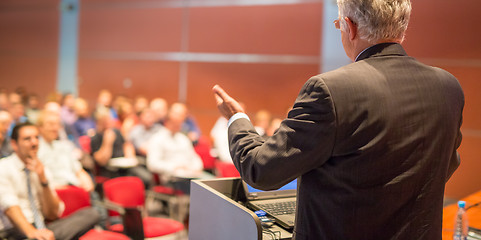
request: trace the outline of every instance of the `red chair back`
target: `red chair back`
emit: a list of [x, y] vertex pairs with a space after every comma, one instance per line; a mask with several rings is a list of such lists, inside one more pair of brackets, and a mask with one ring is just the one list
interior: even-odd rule
[[196, 152], [200, 157], [201, 158], [203, 163], [204, 169], [214, 169], [215, 167], [215, 163], [216, 159], [210, 154], [211, 146], [209, 139], [203, 136], [201, 136], [198, 141], [194, 148]]
[[74, 186], [66, 186], [65, 188], [57, 189], [56, 190], [57, 193], [59, 197], [65, 204], [65, 209], [61, 217], [62, 218], [67, 216], [80, 209], [85, 207], [89, 207], [91, 205], [89, 193], [84, 190], [84, 189]]
[[124, 207], [132, 207], [143, 206], [145, 201], [145, 192], [144, 185], [141, 179], [137, 177], [127, 176], [125, 177], [119, 177], [107, 180], [103, 184], [103, 188], [104, 194], [107, 198], [107, 199], [120, 205]]
[[218, 161], [216, 164], [216, 168], [217, 176], [220, 177], [240, 177], [240, 174], [233, 163], [229, 163]]
[[78, 139], [79, 144], [82, 150], [90, 154], [91, 152], [91, 144], [90, 146], [91, 141], [90, 137], [85, 135], [81, 136]]

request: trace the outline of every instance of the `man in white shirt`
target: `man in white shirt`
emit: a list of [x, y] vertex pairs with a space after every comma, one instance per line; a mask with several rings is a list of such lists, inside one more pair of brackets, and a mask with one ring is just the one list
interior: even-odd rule
[[224, 162], [231, 163], [233, 163], [230, 155], [228, 137], [228, 121], [225, 117], [221, 116], [222, 117], [219, 117], [211, 131], [210, 134], [213, 141], [214, 148], [217, 155], [217, 158]]
[[[91, 228], [98, 221], [99, 217], [96, 211], [92, 208], [88, 208], [80, 210], [66, 218], [58, 220], [64, 209], [64, 205], [55, 192], [49, 185], [50, 176], [48, 171], [37, 157], [39, 133], [37, 127], [29, 123], [18, 124], [12, 131], [11, 142], [14, 153], [0, 162], [0, 239], [21, 239], [25, 238], [38, 239], [76, 239]], [[45, 219], [51, 221], [49, 224], [45, 224]]]
[[[161, 174], [162, 178], [168, 182], [177, 182], [183, 179], [202, 178], [207, 174], [203, 172], [203, 165], [202, 161], [195, 151], [189, 138], [180, 132], [182, 125], [185, 120], [185, 116], [176, 114], [175, 111], [169, 111], [168, 115], [164, 123], [165, 127], [158, 131], [150, 140], [147, 152], [147, 166], [150, 171]], [[184, 186], [177, 186], [183, 191], [187, 193], [189, 192], [189, 182], [186, 180]]]
[[156, 133], [162, 128], [161, 124], [155, 122], [155, 116], [153, 110], [148, 107], [141, 111], [140, 118], [140, 122], [132, 128], [129, 134], [128, 138], [134, 147], [137, 156], [145, 157], [147, 152], [148, 143], [151, 138]]
[[76, 149], [73, 143], [67, 140], [58, 140], [61, 127], [61, 119], [59, 115], [48, 111], [43, 111], [40, 115], [37, 122], [40, 132], [41, 137], [39, 143], [38, 157], [53, 176], [51, 184], [56, 188], [67, 185], [73, 185], [78, 186], [90, 193], [94, 188], [92, 180], [90, 176], [82, 167], [80, 162], [75, 154], [79, 155], [81, 154], [80, 150]]

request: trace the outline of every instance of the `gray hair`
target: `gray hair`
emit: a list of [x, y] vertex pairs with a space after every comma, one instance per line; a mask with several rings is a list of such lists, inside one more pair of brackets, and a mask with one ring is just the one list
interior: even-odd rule
[[343, 19], [347, 17], [353, 21], [357, 25], [360, 38], [374, 44], [383, 39], [393, 39], [403, 41], [410, 17], [411, 9], [411, 4], [410, 0], [337, 0], [339, 11], [339, 16], [341, 20], [341, 29], [346, 29], [347, 25]]

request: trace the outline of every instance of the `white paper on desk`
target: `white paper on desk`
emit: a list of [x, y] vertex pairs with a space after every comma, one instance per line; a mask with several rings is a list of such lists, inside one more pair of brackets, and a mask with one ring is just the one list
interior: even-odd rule
[[138, 165], [138, 160], [135, 158], [130, 158], [121, 157], [117, 158], [114, 158], [110, 159], [109, 164], [109, 166], [120, 168], [127, 168], [134, 167]]

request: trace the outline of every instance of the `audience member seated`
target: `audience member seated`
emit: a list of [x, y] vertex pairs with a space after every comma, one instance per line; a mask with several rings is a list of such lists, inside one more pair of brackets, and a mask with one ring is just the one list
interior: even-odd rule
[[112, 95], [110, 91], [105, 89], [104, 89], [100, 91], [97, 100], [97, 104], [95, 108], [94, 115], [100, 110], [104, 110], [106, 109], [110, 112], [111, 116], [112, 119], [116, 121], [118, 120], [118, 116], [116, 111], [112, 106]]
[[[228, 121], [224, 116], [220, 116], [216, 122], [211, 130], [210, 135], [213, 142], [213, 151], [212, 155], [217, 158], [223, 162], [228, 163], [233, 163], [230, 153], [229, 147], [228, 136]], [[245, 111], [246, 110], [246, 106], [243, 102], [239, 102]]]
[[10, 113], [4, 110], [0, 110], [0, 158], [6, 157], [10, 155], [13, 151], [10, 144], [10, 138], [8, 134], [8, 131], [10, 127], [12, 120]]
[[76, 131], [79, 137], [82, 136], [87, 136], [91, 137], [95, 135], [96, 129], [96, 124], [92, 117], [90, 117], [90, 115], [87, 101], [85, 99], [81, 98], [77, 98], [75, 101], [74, 107], [76, 115], [77, 115], [77, 119], [74, 124], [75, 131]]
[[[20, 102], [11, 102], [9, 111], [12, 117], [12, 121], [13, 120], [8, 131], [8, 135], [11, 136], [11, 132], [16, 124], [23, 123], [27, 121], [27, 117], [25, 116], [25, 112], [24, 105]], [[18, 94], [16, 95], [12, 95], [15, 96], [19, 96]], [[12, 98], [15, 99], [17, 98]]]
[[[95, 225], [99, 219], [98, 213], [92, 208], [85, 208], [65, 218], [58, 219], [63, 212], [64, 206], [49, 183], [52, 181], [48, 169], [45, 169], [41, 161], [37, 159], [38, 143], [38, 131], [37, 127], [29, 123], [18, 124], [13, 130], [11, 142], [14, 153], [0, 162], [0, 239], [77, 239]], [[48, 225], [45, 220], [49, 221]]]
[[213, 145], [214, 147], [213, 149], [217, 158], [223, 162], [232, 163], [233, 163], [232, 159], [230, 155], [228, 139], [228, 121], [225, 117], [221, 116], [222, 117], [219, 117], [212, 129], [210, 133], [210, 135], [213, 141]]
[[270, 123], [268, 129], [267, 127], [266, 133], [265, 135], [269, 137], [274, 135], [275, 131], [279, 128], [282, 121], [282, 119], [278, 118], [273, 118]]
[[120, 124], [120, 131], [122, 134], [124, 138], [128, 139], [128, 135], [133, 126], [135, 126], [138, 122], [139, 121], [138, 117], [134, 111], [133, 105], [132, 104], [130, 100], [126, 99], [125, 100], [120, 102], [118, 108], [118, 116]]
[[254, 120], [254, 125], [255, 129], [259, 135], [265, 137], [266, 135], [266, 130], [268, 129], [271, 119], [271, 114], [266, 110], [258, 110], [260, 111], [256, 112]]
[[17, 103], [21, 103], [23, 104], [21, 95], [15, 91], [8, 94], [8, 100], [10, 104], [10, 108], [13, 104]]
[[[60, 118], [61, 114], [61, 108], [60, 104], [54, 101], [48, 101], [44, 106], [43, 111], [45, 111], [53, 113], [59, 116]], [[59, 139], [63, 140], [67, 140], [71, 139], [69, 138], [63, 122], [62, 123], [61, 128], [59, 131]]]
[[154, 98], [150, 103], [150, 107], [152, 110], [154, 114], [155, 118], [155, 122], [160, 124], [163, 125], [168, 111], [168, 104], [166, 100], [162, 98]]
[[76, 121], [77, 117], [74, 110], [75, 98], [74, 94], [68, 93], [67, 93], [63, 95], [61, 109], [61, 121], [68, 125], [72, 125]]
[[0, 88], [0, 110], [8, 111], [10, 106], [10, 102], [9, 102], [7, 90], [4, 88]]
[[155, 117], [153, 112], [150, 108], [146, 108], [142, 110], [140, 116], [140, 120], [139, 124], [135, 125], [132, 129], [129, 134], [129, 140], [133, 145], [135, 149], [137, 157], [138, 156], [146, 157], [147, 153], [147, 149], [149, 141], [153, 135], [159, 131], [163, 126], [155, 122]]
[[137, 116], [140, 116], [141, 112], [146, 108], [149, 107], [149, 103], [148, 99], [142, 96], [137, 96], [134, 101], [134, 111]]
[[60, 111], [60, 114], [61, 120], [65, 128], [66, 132], [69, 137], [70, 140], [75, 142], [78, 137], [78, 135], [73, 126], [77, 118], [76, 114], [74, 110], [75, 97], [72, 93], [67, 93], [62, 95], [62, 103]]
[[37, 119], [40, 112], [41, 111], [40, 106], [40, 102], [38, 97], [36, 94], [32, 93], [33, 94], [29, 94], [27, 100], [27, 104], [25, 112], [25, 114], [27, 117], [29, 122], [36, 124]]
[[121, 176], [136, 176], [142, 179], [146, 187], [149, 187], [152, 179], [152, 174], [143, 167], [138, 165], [138, 161], [135, 156], [135, 150], [130, 142], [126, 142], [119, 130], [112, 127], [114, 123], [109, 111], [105, 109], [101, 110], [99, 109], [96, 114], [97, 133], [91, 138], [91, 149], [93, 158], [99, 167], [98, 175], [110, 178]]
[[39, 143], [38, 157], [45, 167], [47, 169], [52, 173], [51, 183], [55, 188], [67, 185], [73, 185], [78, 186], [90, 193], [94, 188], [92, 180], [90, 176], [82, 167], [79, 161], [79, 159], [82, 153], [79, 149], [76, 149], [73, 143], [67, 140], [58, 140], [59, 131], [61, 128], [61, 124], [60, 117], [56, 114], [51, 112], [43, 111], [40, 115], [37, 123], [41, 136]]
[[151, 138], [147, 152], [147, 166], [150, 171], [160, 174], [164, 182], [172, 184], [176, 188], [181, 190], [186, 193], [190, 193], [190, 179], [197, 178], [208, 178], [213, 176], [203, 171], [203, 166], [202, 161], [195, 151], [189, 138], [184, 135], [180, 131], [185, 120], [185, 114], [179, 114], [174, 104], [170, 109], [163, 128], [159, 131]]
[[188, 109], [186, 105], [182, 103], [174, 103], [171, 107], [169, 111], [169, 112], [173, 112], [173, 114], [178, 116], [184, 118], [184, 122], [182, 124], [181, 129], [180, 131], [188, 137], [194, 145], [196, 144], [199, 139], [201, 135], [201, 132], [194, 119], [191, 115], [189, 115]]

